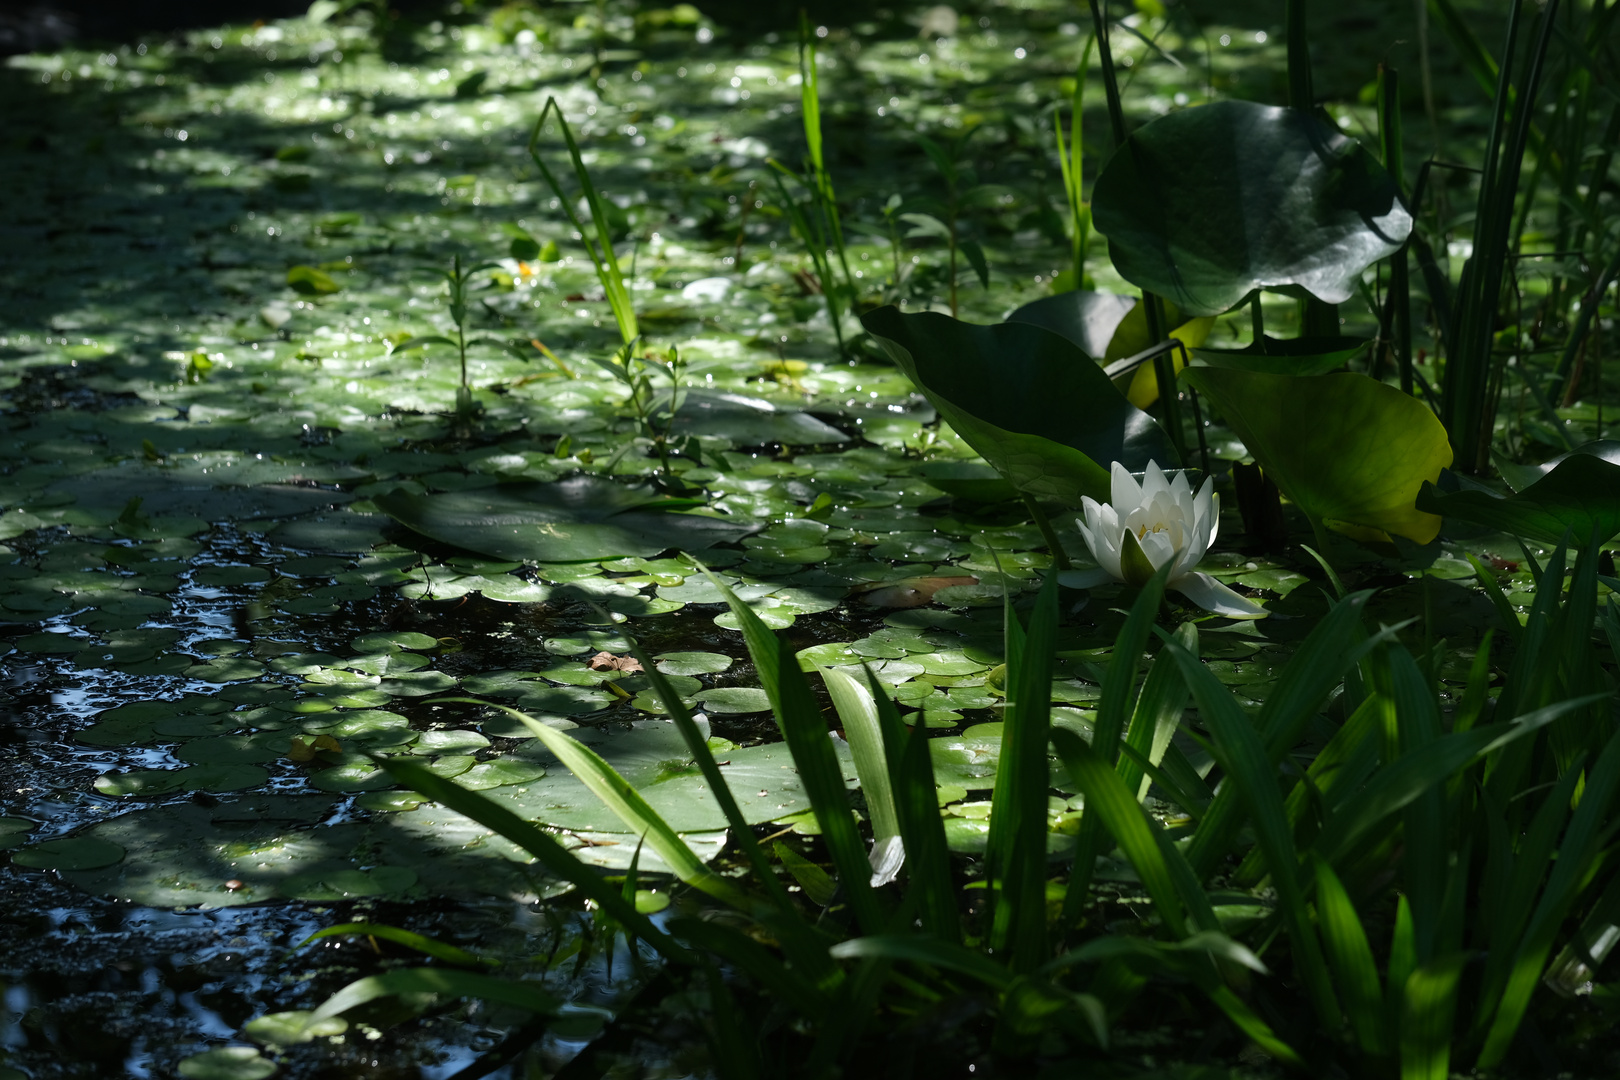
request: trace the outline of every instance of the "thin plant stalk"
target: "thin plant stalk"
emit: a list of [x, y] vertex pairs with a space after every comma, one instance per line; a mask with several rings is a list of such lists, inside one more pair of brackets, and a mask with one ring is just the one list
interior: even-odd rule
[[[1099, 0], [1087, 0], [1092, 16], [1115, 150], [1119, 152], [1127, 146], [1127, 137], [1121, 96], [1111, 52], [1106, 15]], [[1187, 459], [1185, 434], [1182, 428], [1173, 358], [1167, 353], [1155, 358], [1154, 365], [1158, 394], [1165, 429], [1180, 463]], [[1144, 289], [1141, 294], [1149, 337], [1154, 342], [1162, 341], [1169, 335], [1161, 297]]]

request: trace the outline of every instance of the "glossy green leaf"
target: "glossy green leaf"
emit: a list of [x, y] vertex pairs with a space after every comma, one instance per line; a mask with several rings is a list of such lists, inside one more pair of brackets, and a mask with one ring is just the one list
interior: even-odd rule
[[1444, 429], [1431, 411], [1418, 400], [1356, 372], [1297, 377], [1193, 367], [1183, 377], [1214, 401], [1222, 416], [1285, 495], [1314, 520], [1365, 539], [1391, 533], [1425, 544], [1439, 534], [1440, 518], [1414, 505], [1423, 482], [1435, 480], [1453, 457]]
[[1126, 279], [1169, 300], [1191, 315], [1216, 315], [1235, 307], [1256, 290], [1296, 286], [1330, 304], [1351, 298], [1364, 268], [1397, 250], [1411, 231], [1412, 219], [1400, 201], [1395, 181], [1364, 148], [1308, 112], [1236, 100], [1171, 112], [1133, 133], [1107, 163], [1093, 191], [1093, 221], [1108, 239], [1114, 266]]
[[1197, 358], [1210, 367], [1276, 375], [1306, 376], [1324, 374], [1341, 369], [1349, 359], [1366, 346], [1365, 340], [1347, 337], [1278, 339], [1265, 336], [1262, 340], [1239, 349], [1222, 349], [1199, 346], [1193, 348]]
[[731, 543], [756, 530], [760, 523], [680, 511], [689, 503], [661, 499], [647, 487], [632, 488], [585, 475], [555, 482], [508, 485], [430, 495], [414, 495], [396, 491], [373, 499], [378, 508], [404, 525], [435, 540], [494, 557], [535, 562], [573, 562], [623, 556], [652, 556], [666, 550], [699, 551], [720, 543]]
[[1514, 494], [1503, 497], [1475, 489], [1446, 492], [1430, 484], [1424, 485], [1417, 504], [1432, 513], [1550, 544], [1560, 543], [1567, 528], [1577, 545], [1591, 538], [1602, 544], [1620, 532], [1620, 464], [1595, 454], [1575, 453], [1564, 458], [1546, 474]]
[[1152, 460], [1167, 465], [1178, 461], [1164, 432], [1152, 418], [1130, 404], [1089, 356], [1058, 334], [1024, 322], [979, 327], [935, 313], [903, 314], [891, 306], [863, 315], [863, 324], [959, 434], [1022, 493], [1078, 507], [1083, 494], [1105, 501], [1109, 494], [1109, 466], [1116, 460], [1139, 472]]

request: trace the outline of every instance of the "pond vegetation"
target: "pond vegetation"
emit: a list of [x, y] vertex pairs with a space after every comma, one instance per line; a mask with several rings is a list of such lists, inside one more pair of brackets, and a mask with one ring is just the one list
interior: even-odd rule
[[0, 319], [0, 628], [4, 633], [0, 1080], [47, 1077], [1000, 1075], [1275, 1076], [1611, 1075], [1617, 903], [1620, 454], [1606, 382], [1620, 261], [1613, 4], [1391, 5], [1306, 16], [1305, 4], [1079, 6], [1036, 0], [862, 9], [588, 2], [411, 8], [318, 0], [303, 17], [10, 59], [0, 74], [9, 196]]

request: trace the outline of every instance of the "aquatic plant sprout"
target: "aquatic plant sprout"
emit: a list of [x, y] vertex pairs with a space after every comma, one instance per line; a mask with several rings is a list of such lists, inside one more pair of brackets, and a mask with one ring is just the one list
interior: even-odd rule
[[1178, 591], [1201, 608], [1225, 617], [1247, 619], [1265, 617], [1266, 610], [1196, 569], [1217, 536], [1219, 500], [1213, 493], [1213, 478], [1207, 478], [1195, 496], [1183, 471], [1169, 481], [1158, 464], [1150, 460], [1140, 485], [1123, 464], [1115, 460], [1111, 468], [1111, 503], [1102, 505], [1089, 497], [1082, 497], [1083, 519], [1076, 522], [1099, 568], [1088, 574], [1084, 572], [1072, 583], [1085, 588], [1112, 579], [1139, 587], [1147, 583], [1162, 565], [1173, 564], [1166, 588]]

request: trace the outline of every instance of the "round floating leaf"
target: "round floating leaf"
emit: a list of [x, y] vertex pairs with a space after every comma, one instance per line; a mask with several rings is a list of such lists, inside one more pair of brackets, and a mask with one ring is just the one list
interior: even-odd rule
[[1164, 432], [1150, 416], [1131, 405], [1092, 358], [1062, 336], [1032, 324], [1011, 322], [990, 326], [967, 324], [938, 313], [903, 314], [888, 306], [863, 316], [863, 322], [887, 353], [929, 399], [954, 430], [1023, 493], [1078, 507], [1084, 494], [1103, 501], [1109, 497], [1109, 465], [1119, 460], [1135, 471], [1144, 470], [1151, 459], [1163, 465], [1178, 462]]
[[1394, 180], [1363, 147], [1308, 112], [1239, 101], [1226, 101], [1170, 113], [1137, 130], [1111, 158], [1096, 182], [1092, 202], [1094, 224], [1108, 238], [1114, 267], [1130, 282], [1165, 297], [1190, 315], [1215, 315], [1233, 308], [1257, 289], [1296, 286], [1330, 304], [1349, 300], [1365, 267], [1397, 250], [1411, 232], [1412, 219], [1400, 201]]
[[555, 482], [508, 485], [430, 495], [413, 495], [396, 491], [373, 498], [377, 507], [407, 527], [439, 541], [494, 557], [536, 562], [590, 561], [619, 556], [651, 556], [666, 550], [700, 551], [719, 543], [735, 542], [758, 528], [758, 523], [680, 511], [692, 507], [691, 501], [661, 498], [648, 487], [633, 488], [585, 475]]
[[747, 687], [724, 687], [705, 691], [696, 697], [708, 711], [723, 714], [741, 714], [765, 712], [770, 710], [769, 697], [763, 689]]
[[86, 836], [51, 840], [17, 850], [11, 857], [13, 864], [38, 869], [73, 871], [98, 869], [116, 864], [125, 857], [125, 849], [120, 845], [93, 837]]
[[1436, 480], [1453, 455], [1443, 427], [1431, 411], [1417, 399], [1356, 372], [1294, 377], [1194, 367], [1183, 376], [1216, 403], [1221, 414], [1283, 493], [1313, 519], [1365, 538], [1392, 533], [1425, 544], [1439, 534], [1440, 518], [1415, 506], [1423, 482]]
[[469, 790], [486, 790], [503, 786], [528, 783], [537, 780], [546, 775], [546, 768], [529, 761], [508, 757], [480, 763], [461, 773], [457, 779], [458, 785]]
[[27, 819], [15, 817], [0, 817], [0, 850], [5, 850], [19, 846], [26, 842], [27, 833], [35, 827], [35, 823]]
[[278, 1065], [263, 1057], [252, 1047], [227, 1046], [219, 1047], [180, 1060], [175, 1069], [184, 1080], [263, 1080], [278, 1071]]
[[277, 1048], [307, 1042], [314, 1038], [339, 1035], [348, 1029], [348, 1021], [341, 1017], [328, 1017], [311, 1024], [307, 1023], [312, 1013], [306, 1009], [268, 1014], [249, 1021], [243, 1026], [243, 1034], [259, 1043]]
[[102, 794], [114, 797], [131, 797], [160, 795], [180, 790], [183, 786], [179, 770], [130, 770], [119, 773], [107, 773], [97, 778], [93, 787]]
[[676, 676], [693, 676], [703, 674], [725, 672], [733, 663], [732, 657], [712, 652], [689, 651], [659, 654], [655, 659], [658, 670], [665, 675]]
[[1592, 454], [1577, 453], [1567, 456], [1543, 477], [1506, 498], [1481, 490], [1442, 491], [1432, 485], [1425, 485], [1417, 504], [1430, 512], [1550, 544], [1560, 543], [1567, 528], [1575, 545], [1584, 545], [1590, 537], [1602, 544], [1620, 532], [1620, 464]]
[[439, 640], [429, 635], [416, 632], [402, 631], [396, 632], [367, 634], [354, 639], [350, 644], [358, 653], [369, 654], [399, 650], [426, 651], [439, 647]]
[[306, 265], [299, 265], [291, 268], [286, 275], [286, 281], [289, 287], [302, 295], [312, 296], [333, 294], [341, 291], [341, 286], [330, 276], [317, 268]]

